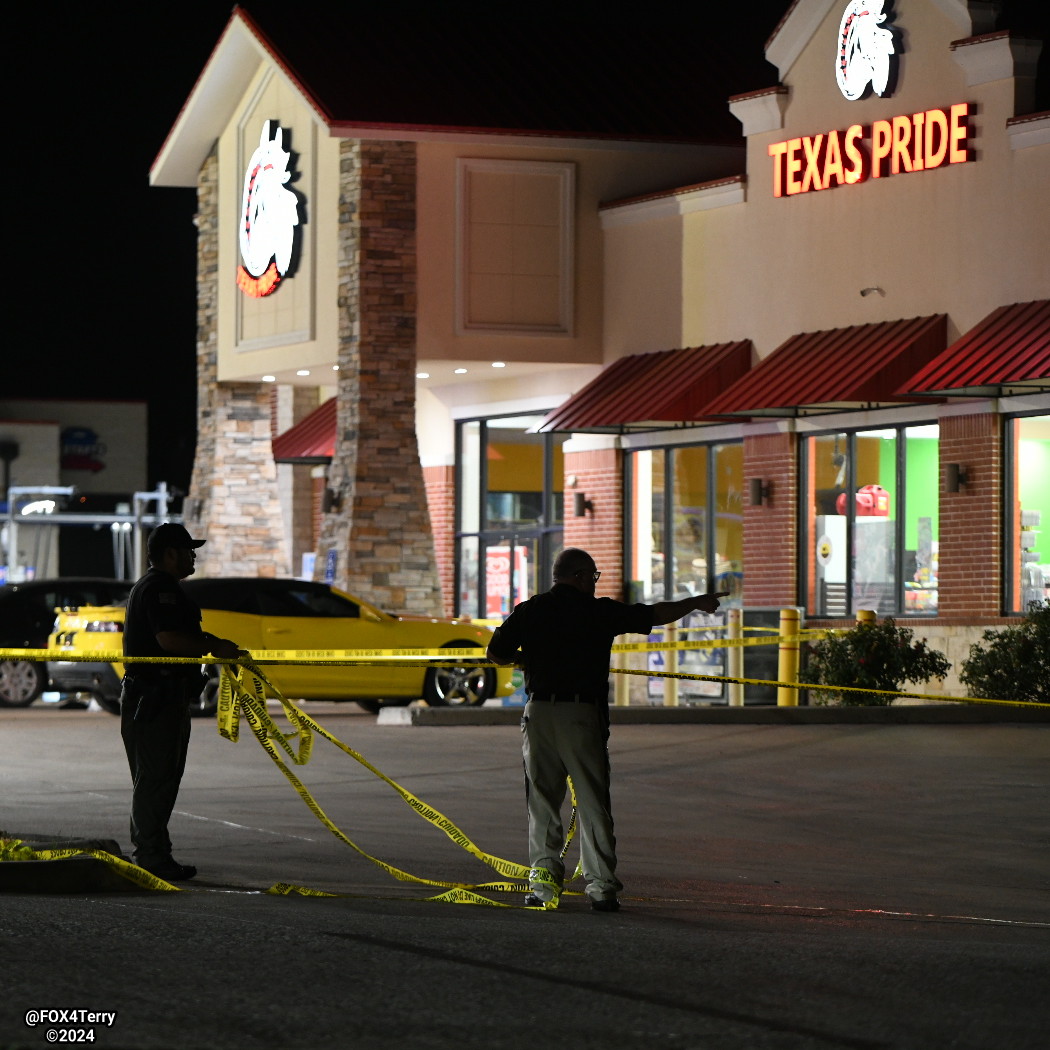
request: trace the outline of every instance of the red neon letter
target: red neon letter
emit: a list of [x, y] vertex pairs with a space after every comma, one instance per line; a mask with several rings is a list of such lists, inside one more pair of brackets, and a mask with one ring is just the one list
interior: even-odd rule
[[787, 184], [787, 193], [791, 195], [801, 192], [802, 186], [797, 178], [802, 166], [802, 160], [799, 155], [802, 139], [796, 138], [788, 141], [787, 168], [786, 180]]
[[971, 154], [966, 145], [970, 130], [966, 120], [970, 112], [970, 103], [960, 103], [952, 106], [950, 110], [951, 116], [951, 124], [949, 158], [949, 164], [964, 163], [971, 159]]
[[838, 132], [834, 130], [828, 133], [823, 172], [823, 188], [830, 188], [833, 178], [835, 185], [841, 185], [845, 180]]
[[819, 160], [824, 134], [819, 134], [814, 138], [806, 137], [802, 139], [806, 165], [802, 183], [802, 192], [806, 192], [811, 189], [820, 190], [825, 188], [819, 168]]
[[850, 163], [845, 172], [845, 183], [854, 184], [865, 180], [868, 174], [865, 167], [865, 154], [859, 142], [864, 138], [864, 127], [858, 124], [849, 127], [845, 134], [845, 151]]
[[920, 111], [912, 115], [913, 130], [913, 155], [912, 160], [913, 166], [913, 170], [920, 171], [924, 169], [923, 154], [923, 128], [925, 117], [924, 111]]
[[947, 154], [948, 144], [948, 124], [945, 112], [940, 109], [933, 109], [925, 112], [925, 133], [924, 164], [926, 169], [940, 167], [944, 162]]
[[909, 148], [911, 137], [911, 119], [907, 116], [897, 116], [892, 118], [893, 136], [891, 171], [895, 175], [903, 171], [910, 172], [912, 168], [911, 159]]
[[884, 120], [879, 120], [872, 123], [872, 156], [871, 171], [872, 177], [877, 178], [889, 174], [887, 162], [892, 146], [892, 125], [890, 121]]
[[768, 154], [773, 160], [773, 197], [781, 197], [783, 193], [783, 159], [788, 145], [786, 141], [768, 145]]

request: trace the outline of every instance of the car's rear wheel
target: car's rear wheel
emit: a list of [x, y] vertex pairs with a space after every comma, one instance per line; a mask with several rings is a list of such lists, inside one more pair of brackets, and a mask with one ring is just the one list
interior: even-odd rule
[[[436, 664], [427, 671], [424, 683], [424, 698], [429, 706], [480, 706], [495, 694], [497, 682], [495, 669], [474, 664], [451, 662], [447, 664]], [[455, 648], [475, 647], [477, 643], [472, 640], [459, 640], [448, 643], [442, 647]]]
[[43, 691], [46, 679], [44, 665], [26, 660], [2, 660], [0, 664], [0, 706], [22, 707], [29, 706]]

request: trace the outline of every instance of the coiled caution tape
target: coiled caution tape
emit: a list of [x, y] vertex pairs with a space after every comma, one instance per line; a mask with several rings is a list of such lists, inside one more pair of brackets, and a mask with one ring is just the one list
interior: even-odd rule
[[[426, 899], [458, 903], [481, 903], [504, 907], [476, 892], [521, 892], [528, 888], [530, 876], [535, 877], [536, 869], [497, 857], [482, 850], [451, 820], [384, 774], [354, 749], [331, 733], [284, 696], [253, 661], [241, 660], [235, 668], [227, 664], [222, 669], [217, 715], [219, 734], [234, 743], [239, 739], [239, 715], [243, 713], [259, 743], [282, 772], [310, 810], [333, 835], [360, 855], [400, 881], [443, 888], [446, 892]], [[282, 749], [294, 765], [304, 765], [309, 761], [314, 734], [321, 736], [358, 762], [390, 787], [421, 817], [443, 832], [455, 844], [505, 877], [523, 881], [512, 883], [498, 881], [474, 884], [431, 879], [412, 874], [371, 855], [350, 839], [327, 815], [279, 753]], [[267, 689], [277, 698], [292, 729], [286, 733], [279, 729], [264, 705]], [[268, 892], [320, 894], [290, 884], [278, 883]], [[575, 831], [574, 811], [563, 851], [567, 850]], [[557, 898], [550, 906], [557, 907]]]

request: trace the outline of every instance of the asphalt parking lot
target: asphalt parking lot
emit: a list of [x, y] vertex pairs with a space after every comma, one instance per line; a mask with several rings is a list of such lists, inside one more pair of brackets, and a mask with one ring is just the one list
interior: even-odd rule
[[[76, 1009], [117, 1013], [113, 1023], [90, 1028], [100, 1047], [530, 1047], [553, 1039], [581, 1047], [1043, 1047], [1050, 1014], [1040, 988], [1050, 963], [1050, 825], [1046, 813], [1050, 727], [1032, 724], [956, 725], [616, 725], [611, 747], [624, 907], [618, 915], [597, 916], [572, 896], [555, 913], [425, 902], [436, 889], [398, 882], [321, 827], [247, 731], [237, 745], [220, 739], [211, 723], [198, 722], [172, 832], [178, 857], [202, 873], [180, 893], [0, 894], [0, 950], [5, 961], [0, 1000], [0, 1047], [41, 1047], [62, 1024], [25, 1025], [27, 1010]], [[115, 838], [126, 849], [129, 788], [115, 718], [104, 713], [34, 708], [0, 712], [0, 829], [19, 836]], [[518, 730], [512, 725], [447, 727], [383, 726], [351, 705], [312, 705], [314, 716], [389, 775], [460, 825], [484, 851], [519, 861], [525, 834]], [[310, 764], [298, 771], [331, 818], [365, 851], [424, 878], [475, 883], [497, 877], [425, 823], [367, 769], [320, 741]], [[343, 895], [313, 899], [266, 895], [278, 881]], [[517, 904], [517, 895], [492, 894], [497, 903]]]

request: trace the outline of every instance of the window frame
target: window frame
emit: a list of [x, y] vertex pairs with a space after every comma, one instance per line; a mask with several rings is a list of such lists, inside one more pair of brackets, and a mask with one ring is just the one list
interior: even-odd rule
[[894, 471], [895, 497], [893, 571], [893, 609], [878, 615], [894, 617], [927, 618], [939, 616], [939, 609], [909, 611], [905, 600], [904, 575], [905, 541], [907, 525], [907, 430], [931, 425], [938, 428], [938, 476], [940, 472], [940, 421], [936, 417], [903, 421], [869, 421], [862, 424], [830, 426], [799, 435], [800, 445], [798, 456], [800, 481], [797, 504], [797, 523], [798, 545], [796, 589], [797, 604], [804, 609], [806, 618], [821, 620], [852, 619], [856, 614], [854, 592], [856, 499], [846, 501], [845, 608], [841, 615], [820, 612], [809, 604], [809, 576], [813, 567], [815, 534], [809, 523], [813, 510], [808, 500], [810, 471], [813, 467], [810, 442], [823, 437], [844, 435], [847, 442], [847, 473], [844, 492], [857, 494], [856, 443], [857, 435], [877, 431], [894, 431], [896, 444]]

